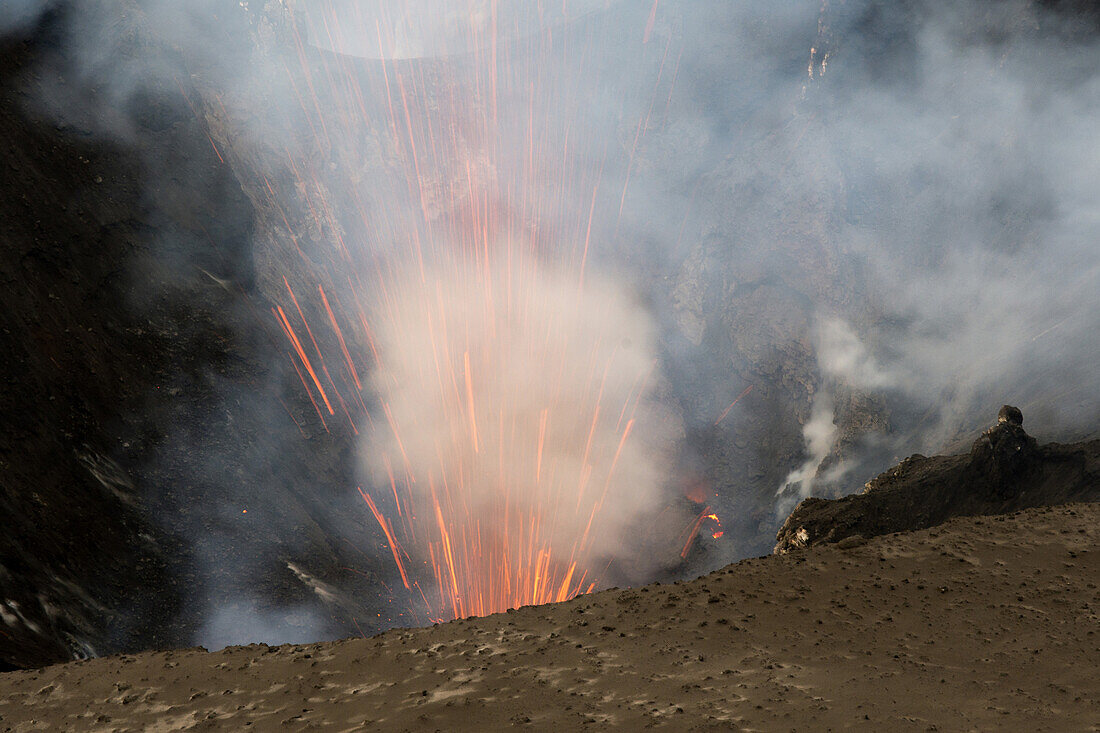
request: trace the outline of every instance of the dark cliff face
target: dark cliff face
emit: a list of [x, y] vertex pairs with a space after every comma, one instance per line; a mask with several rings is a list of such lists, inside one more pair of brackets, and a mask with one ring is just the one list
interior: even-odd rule
[[1000, 422], [977, 438], [969, 454], [933, 457], [914, 455], [869, 482], [862, 493], [831, 500], [807, 498], [789, 515], [778, 534], [774, 552], [780, 554], [815, 545], [841, 542], [852, 544], [873, 536], [933, 527], [957, 516], [1003, 514], [1027, 508], [1077, 502], [1100, 501], [1100, 440], [1068, 445], [1054, 444], [1040, 445], [1022, 429], [1022, 420], [1004, 419], [1005, 409]]
[[[180, 597], [169, 585], [169, 556], [182, 560], [180, 547], [148, 515], [142, 489], [130, 472], [143, 444], [157, 428], [148, 421], [127, 422], [127, 417], [149, 409], [149, 386], [172, 373], [171, 356], [189, 351], [169, 337], [170, 317], [154, 327], [130, 317], [131, 266], [143, 250], [152, 213], [142, 199], [140, 165], [132, 153], [34, 116], [23, 86], [42, 78], [32, 59], [54, 53], [47, 30], [36, 44], [9, 42], [0, 54], [0, 134], [4, 172], [0, 208], [4, 356], [0, 361], [4, 382], [0, 443], [3, 457], [0, 593], [6, 618], [16, 616], [0, 638], [0, 661], [9, 665], [34, 665], [93, 653], [116, 646], [146, 646], [161, 640], [164, 620], [171, 617]], [[123, 443], [136, 449], [128, 456]]]
[[[369, 564], [334, 546], [331, 513], [316, 485], [344, 485], [331, 475], [346, 470], [346, 447], [321, 436], [306, 442], [283, 407], [249, 399], [285, 376], [273, 342], [265, 298], [254, 289], [253, 249], [254, 208], [211, 143], [206, 123], [194, 114], [194, 90], [183, 87], [145, 92], [116, 111], [127, 119], [125, 136], [104, 135], [99, 122], [114, 103], [82, 80], [63, 40], [64, 14], [47, 15], [28, 39], [7, 39], [0, 50], [0, 277], [0, 379], [0, 668], [24, 667], [118, 651], [188, 645], [219, 600], [238, 592], [258, 600], [260, 610], [295, 606], [314, 594], [287, 566], [288, 558], [314, 558], [316, 578], [351, 575], [344, 585], [370, 587], [367, 604], [381, 603]], [[354, 633], [353, 615], [376, 617], [376, 610], [353, 607], [328, 635]], [[62, 115], [43, 109], [42, 96], [65, 101]], [[318, 634], [312, 626], [296, 630], [300, 639]]]

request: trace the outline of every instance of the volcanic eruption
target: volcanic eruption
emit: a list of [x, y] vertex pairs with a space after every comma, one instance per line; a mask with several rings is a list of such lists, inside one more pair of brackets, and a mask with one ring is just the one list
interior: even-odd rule
[[[303, 105], [325, 135], [347, 138], [361, 128], [376, 128], [399, 179], [382, 207], [362, 207], [363, 231], [339, 237], [329, 255], [340, 263], [315, 285], [324, 318], [311, 323], [291, 282], [284, 282], [290, 302], [274, 311], [302, 386], [324, 427], [357, 432], [367, 471], [360, 493], [379, 527], [411, 601], [432, 620], [482, 615], [530, 604], [559, 601], [595, 588], [612, 562], [645, 547], [630, 531], [662, 517], [689, 536], [681, 544], [651, 540], [649, 549], [668, 562], [686, 553], [705, 514], [693, 518], [665, 492], [682, 429], [675, 408], [659, 399], [663, 383], [655, 323], [628, 283], [609, 276], [598, 239], [615, 221], [605, 202], [627, 192], [601, 188], [607, 142], [589, 139], [583, 118], [561, 113], [579, 106], [572, 76], [586, 73], [582, 60], [560, 75], [566, 57], [590, 50], [563, 25], [590, 12], [594, 3], [567, 3], [550, 11], [536, 4], [485, 2], [468, 12], [433, 14], [427, 6], [313, 4], [299, 37], [365, 57], [386, 104], [378, 120], [365, 111], [332, 120], [325, 109], [355, 110], [346, 96], [366, 97], [360, 66], [338, 60], [323, 74], [307, 66], [301, 70], [312, 91], [322, 78], [332, 86]], [[337, 207], [321, 198], [309, 206], [320, 218]], [[317, 339], [339, 344], [336, 353], [325, 354]], [[318, 229], [341, 231], [341, 223], [317, 221]], [[297, 188], [317, 190], [303, 175]]]
[[15, 666], [161, 644], [311, 641], [552, 601], [608, 586], [683, 579], [770, 549], [784, 517], [800, 500], [840, 495], [908, 455], [964, 449], [1001, 403], [1018, 404], [1038, 438], [1068, 442], [1092, 435], [1096, 419], [1096, 148], [1096, 34], [1060, 4], [850, 0], [845, 3], [370, 0], [194, 0], [21, 0], [0, 5], [3, 158], [9, 186], [0, 198], [9, 352], [0, 449], [13, 472], [0, 497], [12, 524], [0, 539], [0, 592]]

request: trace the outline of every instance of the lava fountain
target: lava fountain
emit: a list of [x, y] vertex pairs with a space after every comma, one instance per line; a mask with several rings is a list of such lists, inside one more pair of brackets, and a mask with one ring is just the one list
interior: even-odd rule
[[369, 495], [366, 499], [389, 534], [407, 583], [405, 546], [427, 554], [438, 597], [424, 598], [437, 616], [483, 615], [522, 605], [563, 600], [593, 587], [598, 563], [608, 561], [625, 542], [626, 521], [659, 507], [659, 477], [667, 462], [669, 443], [658, 427], [668, 424], [653, 398], [654, 334], [648, 319], [615, 282], [590, 280], [582, 286], [573, 273], [524, 258], [482, 264], [455, 259], [426, 273], [410, 272], [393, 283], [394, 298], [376, 313], [379, 364], [369, 381], [382, 406], [385, 428], [367, 442], [366, 455], [377, 484], [389, 486], [397, 515], [390, 526]]
[[[274, 311], [304, 389], [326, 429], [340, 416], [359, 434], [368, 479], [359, 491], [382, 533], [405, 588], [432, 620], [484, 615], [524, 605], [563, 600], [593, 588], [610, 561], [639, 547], [631, 533], [668, 508], [667, 475], [682, 428], [657, 397], [661, 385], [654, 324], [627, 287], [589, 263], [594, 231], [605, 211], [620, 211], [627, 182], [602, 183], [607, 141], [583, 140], [583, 100], [570, 96], [588, 51], [562, 35], [560, 23], [539, 25], [543, 3], [530, 3], [522, 32], [507, 40], [500, 3], [490, 0], [448, 17], [448, 39], [461, 35], [463, 52], [454, 59], [397, 60], [385, 12], [338, 14], [338, 4], [315, 5], [313, 27], [302, 32], [331, 50], [373, 43], [381, 84], [364, 92], [344, 57], [322, 70], [303, 69], [302, 113], [318, 118], [313, 133], [328, 140], [343, 126], [346, 137], [357, 123], [381, 132], [385, 154], [397, 162], [398, 180], [373, 184], [394, 191], [387, 206], [364, 206], [355, 214], [372, 246], [358, 250], [342, 236], [333, 244], [340, 262], [317, 288], [325, 319], [312, 325], [288, 280], [288, 302]], [[309, 202], [320, 229], [341, 232], [334, 201]], [[309, 160], [293, 164], [299, 191], [319, 191]], [[330, 96], [352, 97], [326, 119], [317, 89], [326, 83]], [[660, 73], [645, 117], [638, 120], [631, 156], [648, 123], [661, 81]], [[339, 354], [327, 364], [318, 341], [338, 344]], [[373, 95], [385, 101], [376, 118], [363, 100]], [[682, 544], [671, 544], [668, 555], [678, 557]], [[662, 74], [670, 48], [660, 50]], [[567, 68], [573, 81], [555, 74]]]

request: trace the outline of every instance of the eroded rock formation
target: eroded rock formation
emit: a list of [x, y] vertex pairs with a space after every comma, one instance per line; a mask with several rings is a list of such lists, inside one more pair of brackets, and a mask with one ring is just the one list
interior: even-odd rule
[[1051, 444], [1040, 446], [1022, 428], [1023, 416], [1018, 408], [1005, 405], [998, 417], [998, 422], [975, 439], [969, 454], [929, 457], [914, 455], [867, 483], [862, 492], [836, 499], [809, 498], [799, 504], [778, 532], [775, 553], [780, 554], [813, 545], [843, 542], [851, 545], [871, 536], [933, 527], [957, 516], [1001, 514], [1031, 507], [1100, 500], [1100, 440], [1069, 445]]

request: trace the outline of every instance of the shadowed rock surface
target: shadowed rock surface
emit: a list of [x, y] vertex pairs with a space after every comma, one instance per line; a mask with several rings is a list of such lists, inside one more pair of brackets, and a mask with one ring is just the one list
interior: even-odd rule
[[1023, 430], [1020, 409], [1006, 405], [998, 415], [998, 422], [976, 439], [969, 454], [929, 457], [914, 455], [867, 483], [862, 493], [835, 499], [810, 498], [803, 501], [786, 520], [778, 533], [775, 553], [782, 554], [802, 547], [841, 542], [850, 545], [877, 535], [928, 528], [959, 516], [1001, 514], [1038, 506], [1100, 501], [1100, 439], [1071, 445], [1050, 444], [1041, 446]]
[[[305, 441], [284, 407], [248, 399], [282, 378], [283, 362], [272, 358], [266, 302], [253, 286], [253, 210], [236, 179], [212, 148], [205, 123], [191, 112], [187, 88], [151, 90], [116, 112], [126, 117], [127, 133], [116, 139], [101, 133], [103, 109], [112, 105], [106, 91], [87, 88], [64, 41], [65, 10], [47, 14], [31, 37], [0, 39], [0, 342], [0, 670], [35, 666], [101, 654], [191, 643], [211, 605], [250, 618], [300, 604], [316, 594], [288, 565], [306, 566], [312, 579], [371, 586], [369, 561], [337, 556], [327, 496], [317, 485], [343, 486], [330, 477], [339, 448], [321, 435]], [[121, 23], [111, 29], [125, 53], [148, 52], [149, 40]], [[60, 119], [42, 108], [42, 90], [66, 103]], [[355, 633], [350, 614], [379, 617], [350, 603], [338, 635]], [[317, 639], [316, 623], [277, 632]], [[272, 459], [270, 445], [286, 439], [285, 463]], [[238, 612], [231, 605], [243, 596], [255, 605]], [[382, 603], [376, 591], [362, 594], [366, 604]]]

